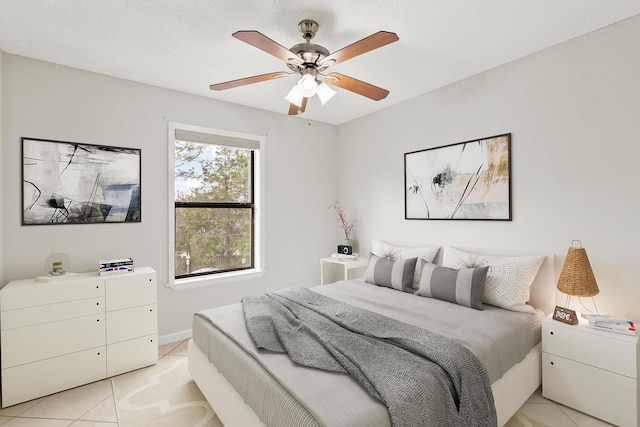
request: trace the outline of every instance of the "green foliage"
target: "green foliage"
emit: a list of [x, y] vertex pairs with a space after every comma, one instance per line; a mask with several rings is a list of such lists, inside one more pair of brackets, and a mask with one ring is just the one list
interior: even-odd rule
[[[176, 202], [188, 202], [190, 207], [176, 207], [175, 271], [177, 276], [202, 269], [224, 270], [249, 267], [251, 262], [251, 249], [252, 213], [250, 208], [224, 205], [231, 203], [251, 203], [251, 154], [249, 150], [195, 143], [176, 142], [175, 154]], [[211, 203], [220, 203], [214, 207], [206, 205]], [[188, 258], [191, 266], [186, 266]]]

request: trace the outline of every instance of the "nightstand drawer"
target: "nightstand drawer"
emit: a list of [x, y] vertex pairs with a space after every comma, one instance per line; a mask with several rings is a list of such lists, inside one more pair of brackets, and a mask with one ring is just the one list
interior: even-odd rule
[[637, 397], [636, 380], [554, 355], [542, 352], [542, 361], [543, 381], [542, 388], [543, 396], [547, 398], [594, 416], [619, 426], [636, 426], [637, 413]]
[[567, 325], [553, 320], [543, 322], [542, 327], [543, 338], [542, 343], [542, 351], [606, 370], [632, 378], [637, 378], [637, 371], [636, 350], [637, 340], [633, 337], [629, 337], [619, 334], [598, 331], [583, 325]]

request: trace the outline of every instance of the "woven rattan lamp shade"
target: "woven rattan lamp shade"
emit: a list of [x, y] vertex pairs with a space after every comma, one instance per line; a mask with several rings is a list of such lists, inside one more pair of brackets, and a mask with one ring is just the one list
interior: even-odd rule
[[569, 248], [557, 286], [560, 291], [570, 296], [583, 297], [591, 297], [599, 294], [599, 289], [588, 258], [585, 249], [581, 247], [572, 247]]

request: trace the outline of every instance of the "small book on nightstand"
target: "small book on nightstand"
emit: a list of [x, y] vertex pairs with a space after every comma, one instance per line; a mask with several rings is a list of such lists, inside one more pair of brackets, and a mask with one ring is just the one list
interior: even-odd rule
[[330, 257], [336, 260], [345, 261], [354, 260], [358, 258], [358, 254], [357, 253], [346, 255], [348, 254], [333, 253]]
[[590, 327], [595, 329], [635, 336], [636, 334], [636, 330], [634, 322], [630, 319], [620, 316], [616, 316], [604, 313], [582, 313], [582, 317], [588, 320]]

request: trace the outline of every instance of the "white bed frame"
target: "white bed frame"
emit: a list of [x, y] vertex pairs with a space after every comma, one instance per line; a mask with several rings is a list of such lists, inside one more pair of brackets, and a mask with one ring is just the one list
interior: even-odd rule
[[[188, 344], [188, 366], [190, 374], [225, 427], [265, 427], [265, 425], [230, 384], [191, 339]], [[504, 426], [507, 422], [527, 400], [541, 384], [541, 345], [540, 343], [528, 353], [525, 359], [513, 367], [501, 378], [493, 383], [491, 387], [493, 392], [499, 427]], [[547, 255], [531, 287], [531, 303], [548, 314], [552, 311], [555, 301], [554, 281], [555, 273], [552, 256]], [[518, 253], [470, 248], [466, 249], [490, 255], [512, 256], [531, 255], [531, 253]]]
[[[225, 427], [265, 427], [253, 410], [245, 403], [243, 399], [201, 351], [191, 339], [188, 345], [189, 372], [200, 389]], [[492, 384], [492, 389], [497, 413], [498, 425], [503, 426], [535, 391], [541, 385], [541, 343], [529, 352], [525, 359], [507, 372], [503, 377]]]

